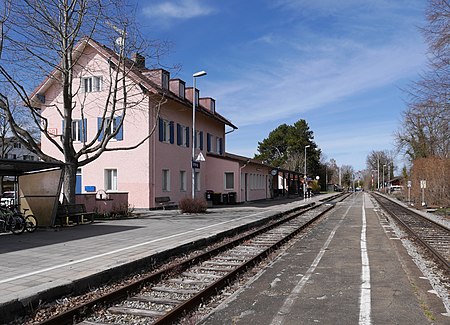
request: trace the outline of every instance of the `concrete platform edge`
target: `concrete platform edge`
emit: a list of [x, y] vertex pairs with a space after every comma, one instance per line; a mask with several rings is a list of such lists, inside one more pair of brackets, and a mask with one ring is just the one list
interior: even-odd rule
[[227, 230], [208, 237], [175, 247], [134, 261], [105, 270], [90, 276], [75, 280], [67, 284], [61, 285], [42, 291], [36, 292], [32, 295], [0, 304], [0, 318], [3, 324], [14, 321], [15, 318], [25, 315], [36, 309], [42, 304], [48, 301], [54, 300], [59, 297], [82, 294], [90, 288], [104, 285], [111, 281], [115, 281], [128, 274], [135, 274], [137, 270], [141, 270], [148, 269], [150, 265], [160, 263], [170, 258], [184, 253], [188, 251], [198, 249], [206, 245], [219, 241], [224, 237], [233, 235], [237, 232], [245, 230], [259, 225], [271, 219], [277, 219], [287, 214], [315, 204], [316, 203], [308, 203], [285, 211], [276, 213], [256, 221], [242, 225], [236, 228]]

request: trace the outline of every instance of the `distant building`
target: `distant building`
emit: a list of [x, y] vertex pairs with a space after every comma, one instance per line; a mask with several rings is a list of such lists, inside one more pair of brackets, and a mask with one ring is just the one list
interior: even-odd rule
[[38, 160], [38, 157], [32, 152], [22, 145], [16, 138], [12, 137], [8, 137], [3, 140], [5, 141], [0, 141], [0, 152], [2, 153], [3, 159], [26, 160], [32, 160], [30, 161]]

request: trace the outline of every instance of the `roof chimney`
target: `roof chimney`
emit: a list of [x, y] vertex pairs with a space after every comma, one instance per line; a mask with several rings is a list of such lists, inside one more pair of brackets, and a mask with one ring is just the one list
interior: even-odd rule
[[145, 68], [145, 57], [136, 52], [132, 54], [132, 61], [136, 62], [135, 63], [135, 67], [142, 69]]

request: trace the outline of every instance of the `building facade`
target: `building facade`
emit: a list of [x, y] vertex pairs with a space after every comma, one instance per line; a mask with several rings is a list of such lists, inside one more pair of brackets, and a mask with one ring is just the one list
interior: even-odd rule
[[[74, 87], [77, 91], [74, 104], [72, 131], [74, 149], [80, 151], [89, 141], [97, 141], [111, 133], [111, 128], [104, 129], [105, 120], [113, 118], [112, 129], [123, 119], [123, 123], [108, 145], [111, 149], [137, 146], [133, 150], [104, 152], [98, 158], [77, 170], [77, 193], [89, 193], [103, 191], [110, 193], [127, 192], [130, 206], [137, 208], [156, 208], [156, 198], [168, 196], [175, 203], [186, 197], [191, 197], [192, 181], [194, 177], [195, 197], [204, 197], [207, 190], [219, 193], [234, 193], [237, 202], [264, 199], [272, 196], [271, 188], [270, 168], [252, 159], [226, 153], [226, 129], [238, 129], [235, 125], [216, 111], [216, 101], [210, 97], [200, 97], [200, 91], [187, 86], [184, 80], [170, 78], [170, 73], [163, 69], [146, 69], [144, 57], [136, 55], [128, 61], [132, 67], [124, 78], [129, 89], [128, 97], [133, 99], [134, 108], [121, 115], [120, 110], [111, 115], [105, 114], [105, 104], [110, 94], [111, 61], [115, 54], [104, 46], [90, 39], [83, 40], [82, 55], [78, 58], [79, 68], [75, 70]], [[48, 127], [54, 137], [50, 139], [42, 135], [41, 145], [44, 152], [63, 161], [63, 154], [53, 142], [60, 142], [64, 123], [59, 107], [62, 102], [60, 86], [49, 77], [36, 89], [33, 95], [48, 123]], [[192, 177], [192, 146], [194, 146], [196, 157], [201, 153], [205, 160], [197, 162], [199, 166]], [[192, 115], [193, 100], [196, 106], [195, 135], [192, 134]], [[151, 136], [140, 145], [136, 146], [146, 136]]]

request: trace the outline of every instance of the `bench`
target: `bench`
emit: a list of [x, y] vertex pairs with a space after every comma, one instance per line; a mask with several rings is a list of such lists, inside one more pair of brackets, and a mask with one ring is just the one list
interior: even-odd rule
[[175, 203], [171, 201], [169, 196], [164, 196], [162, 197], [155, 197], [155, 203], [159, 206], [163, 208], [164, 211], [166, 207], [175, 207], [176, 205]]
[[69, 225], [74, 223], [78, 224], [82, 224], [87, 222], [92, 223], [94, 220], [94, 212], [87, 212], [84, 204], [62, 204], [58, 205], [56, 218], [61, 226], [65, 225]]

